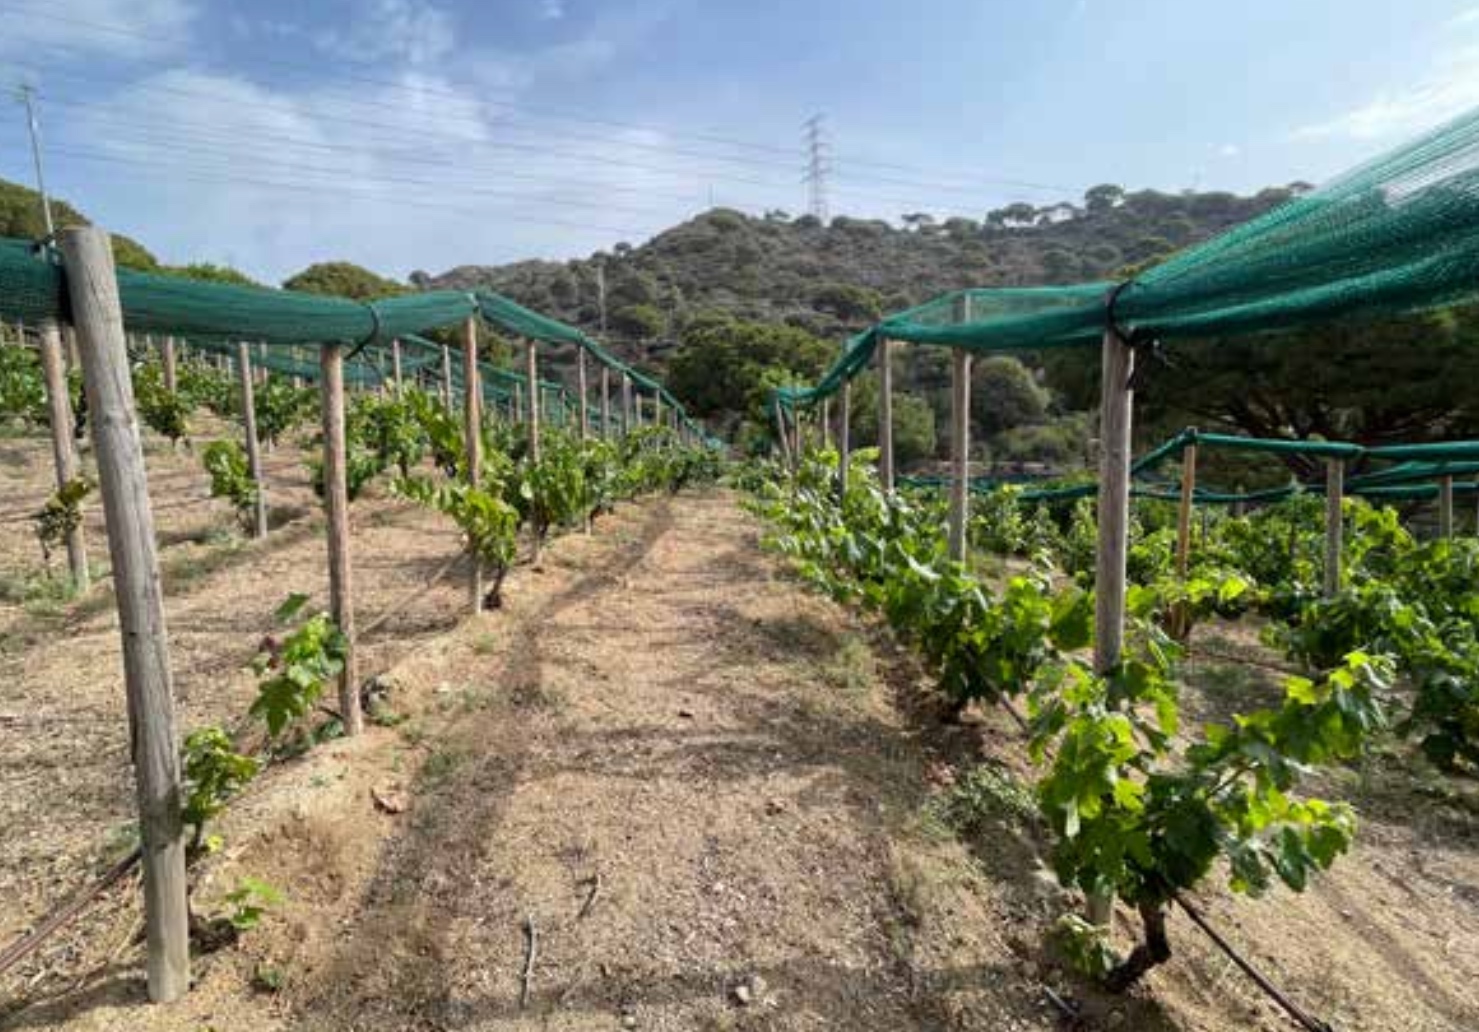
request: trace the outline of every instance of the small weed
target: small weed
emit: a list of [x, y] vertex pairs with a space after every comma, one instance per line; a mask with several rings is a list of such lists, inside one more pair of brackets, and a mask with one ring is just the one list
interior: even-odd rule
[[428, 785], [433, 787], [449, 779], [460, 767], [467, 758], [466, 754], [460, 750], [449, 748], [442, 748], [430, 754], [423, 765], [422, 774], [424, 780]]
[[284, 988], [286, 981], [286, 976], [283, 970], [276, 966], [263, 962], [256, 965], [251, 982], [252, 988], [259, 992], [274, 994], [278, 993]]
[[482, 656], [492, 655], [499, 645], [496, 636], [489, 632], [485, 632], [478, 635], [471, 644], [471, 648], [474, 654]]
[[400, 731], [401, 736], [408, 746], [415, 747], [423, 743], [426, 737], [426, 731], [423, 726], [414, 721], [409, 721], [401, 726]]
[[830, 686], [851, 695], [865, 694], [874, 682], [877, 673], [873, 653], [862, 639], [851, 634], [843, 639], [828, 663], [822, 669], [823, 680]]
[[397, 711], [384, 702], [373, 702], [369, 708], [368, 713], [369, 721], [375, 726], [385, 728], [391, 728], [399, 726], [409, 720], [409, 715]]
[[969, 771], [946, 792], [929, 803], [926, 811], [941, 823], [961, 834], [975, 833], [1005, 821], [1015, 824], [1024, 824], [1033, 820], [1039, 810], [1032, 792], [1005, 769], [983, 764]]
[[225, 918], [238, 933], [256, 929], [268, 908], [282, 904], [283, 896], [280, 890], [268, 883], [252, 877], [244, 877], [236, 889], [226, 895], [225, 901], [230, 908]]

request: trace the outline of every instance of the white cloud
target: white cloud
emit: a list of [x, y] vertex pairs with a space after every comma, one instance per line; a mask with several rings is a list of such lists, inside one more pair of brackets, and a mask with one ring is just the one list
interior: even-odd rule
[[118, 59], [158, 58], [188, 48], [187, 34], [198, 12], [190, 0], [72, 0], [61, 9], [55, 0], [22, 0], [4, 5], [4, 30], [0, 32], [0, 57], [29, 56], [48, 63], [58, 60], [57, 50], [72, 58], [103, 56]]
[[565, 18], [566, 12], [564, 0], [540, 0], [539, 7], [540, 17], [545, 20], [559, 20]]
[[1479, 7], [1463, 10], [1447, 21], [1447, 26], [1456, 28], [1475, 24], [1479, 22]]
[[1238, 145], [1231, 143], [1224, 143], [1217, 148], [1217, 152], [1219, 156], [1227, 158], [1238, 157], [1241, 153], [1241, 149]]
[[1440, 55], [1432, 68], [1409, 83], [1383, 92], [1357, 107], [1325, 121], [1302, 127], [1294, 132], [1295, 139], [1320, 139], [1338, 137], [1364, 141], [1411, 135], [1430, 128], [1479, 106], [1479, 46], [1469, 45], [1454, 48]]
[[415, 65], [427, 65], [437, 62], [452, 52], [457, 42], [457, 27], [451, 14], [427, 0], [373, 0], [366, 11], [357, 6], [354, 14], [344, 17], [350, 24], [349, 29], [324, 31], [314, 38], [319, 49], [330, 56], [356, 62], [396, 60]]

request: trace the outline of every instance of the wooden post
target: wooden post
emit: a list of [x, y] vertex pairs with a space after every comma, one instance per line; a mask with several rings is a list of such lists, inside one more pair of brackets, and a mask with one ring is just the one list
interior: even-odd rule
[[603, 365], [601, 371], [601, 396], [600, 407], [602, 436], [612, 437], [610, 374], [610, 367]]
[[[481, 390], [479, 380], [477, 326], [476, 316], [469, 316], [464, 324], [464, 442], [468, 484], [475, 488], [481, 484]], [[482, 563], [477, 556], [472, 556], [470, 583], [472, 612], [482, 613], [484, 596]]]
[[452, 406], [453, 393], [452, 376], [452, 364], [450, 348], [444, 343], [441, 347], [441, 390], [443, 406], [449, 410]]
[[1441, 538], [1450, 539], [1454, 536], [1454, 481], [1451, 475], [1441, 477], [1439, 488], [1439, 531]]
[[1344, 471], [1344, 459], [1330, 458], [1327, 463], [1326, 506], [1326, 535], [1324, 559], [1324, 595], [1328, 598], [1339, 593], [1341, 582], [1342, 542], [1343, 532], [1342, 504]]
[[[1101, 360], [1102, 366], [1099, 487], [1098, 492], [1098, 533], [1095, 588], [1096, 603], [1094, 657], [1095, 671], [1101, 675], [1107, 675], [1120, 664], [1124, 629], [1129, 516], [1131, 441], [1133, 398], [1130, 382], [1134, 366], [1134, 352], [1112, 327], [1104, 332]], [[1112, 915], [1113, 896], [1090, 895], [1087, 915], [1094, 924], [1107, 925]]]
[[831, 415], [831, 397], [823, 397], [821, 404], [821, 420], [822, 446], [824, 450], [832, 448]]
[[971, 354], [963, 348], [953, 348], [952, 353], [951, 429], [951, 469], [952, 475], [949, 513], [948, 544], [950, 557], [958, 562], [965, 563], [967, 556], [970, 481], [969, 453], [970, 449]]
[[259, 539], [266, 538], [268, 531], [268, 518], [265, 483], [262, 472], [260, 446], [257, 435], [254, 398], [254, 385], [249, 343], [238, 342], [238, 360], [247, 455], [250, 474], [256, 486], [253, 529], [254, 537]]
[[790, 445], [783, 408], [777, 398], [772, 404], [776, 428], [778, 446], [781, 459], [786, 468], [794, 470], [794, 464], [792, 459]]
[[586, 441], [589, 435], [588, 387], [587, 358], [584, 347], [579, 347], [578, 351], [577, 374], [578, 400], [579, 437], [582, 442]]
[[339, 687], [340, 716], [346, 735], [359, 735], [363, 725], [355, 663], [355, 635], [351, 569], [343, 351], [343, 345], [335, 343], [321, 346], [320, 377], [324, 447], [323, 474], [329, 574], [330, 615], [348, 642]]
[[392, 374], [395, 393], [399, 395], [403, 388], [401, 343], [397, 337], [391, 341], [392, 363]]
[[[540, 450], [541, 406], [539, 399], [542, 392], [539, 387], [537, 350], [536, 343], [532, 338], [526, 342], [526, 361], [525, 376], [530, 389], [531, 402], [528, 423], [528, 453], [531, 464], [536, 466], [540, 461]], [[538, 527], [531, 525], [531, 562], [537, 565], [540, 561], [541, 549], [541, 535]]]
[[161, 348], [161, 355], [163, 378], [166, 389], [172, 393], [178, 391], [177, 370], [176, 341], [173, 336], [165, 336], [162, 341]]
[[851, 380], [846, 380], [842, 383], [838, 433], [839, 450], [838, 467], [838, 480], [841, 493], [845, 495], [847, 491], [850, 461], [850, 402]]
[[629, 433], [632, 428], [632, 383], [629, 374], [623, 373], [622, 377], [621, 392], [622, 422], [623, 434]]
[[893, 492], [895, 480], [892, 417], [892, 370], [890, 341], [884, 337], [879, 337], [876, 344], [879, 383], [878, 428], [879, 470], [881, 485], [885, 492]]
[[1179, 579], [1185, 580], [1188, 574], [1191, 539], [1191, 521], [1197, 473], [1197, 445], [1193, 442], [1185, 445], [1182, 457], [1182, 471], [1177, 525], [1176, 570]]
[[[63, 488], [78, 475], [78, 464], [72, 438], [73, 422], [64, 364], [62, 340], [59, 327], [54, 321], [41, 323], [39, 335], [39, 353], [45, 387], [54, 461], [57, 489]], [[80, 523], [68, 533], [66, 541], [69, 569], [74, 592], [85, 593], [90, 585], [84, 530]]]
[[125, 340], [115, 269], [108, 234], [94, 226], [62, 229], [60, 243], [90, 412], [109, 541], [122, 644], [132, 752], [140, 821], [149, 997], [156, 1002], [172, 1002], [189, 989], [188, 907], [179, 744], [176, 734], [168, 640], [153, 520]]

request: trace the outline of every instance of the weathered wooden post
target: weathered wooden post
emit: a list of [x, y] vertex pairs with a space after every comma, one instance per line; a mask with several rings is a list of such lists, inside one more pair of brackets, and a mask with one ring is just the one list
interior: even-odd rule
[[776, 430], [777, 439], [781, 460], [786, 468], [794, 471], [794, 464], [792, 459], [789, 439], [782, 405], [778, 397], [773, 397], [772, 406]]
[[1439, 535], [1446, 540], [1454, 537], [1454, 479], [1450, 474], [1440, 478], [1439, 491]]
[[1189, 442], [1183, 447], [1181, 481], [1177, 524], [1176, 571], [1179, 579], [1185, 580], [1188, 572], [1191, 541], [1191, 522], [1197, 474], [1198, 449], [1195, 436], [1196, 431], [1192, 428]]
[[1324, 556], [1324, 597], [1329, 598], [1339, 593], [1341, 582], [1343, 525], [1342, 508], [1344, 469], [1344, 460], [1338, 457], [1332, 457], [1327, 460], [1326, 507], [1326, 532]]
[[320, 379], [324, 445], [323, 480], [328, 552], [330, 615], [348, 642], [339, 684], [340, 717], [346, 735], [358, 735], [363, 728], [357, 677], [350, 541], [343, 346], [331, 342], [320, 349]]
[[[529, 460], [532, 465], [537, 466], [540, 461], [540, 441], [541, 407], [538, 400], [541, 392], [539, 388], [537, 350], [535, 341], [531, 339], [526, 342], [526, 359], [525, 376], [530, 388], [531, 402], [527, 427]], [[540, 561], [541, 547], [541, 539], [540, 528], [531, 524], [531, 562], [536, 564]]]
[[254, 383], [249, 343], [238, 342], [238, 359], [246, 449], [250, 474], [255, 486], [256, 501], [254, 505], [253, 528], [254, 537], [259, 539], [266, 538], [268, 531], [268, 516], [265, 485], [262, 470], [260, 447], [257, 434], [254, 398]]
[[163, 338], [161, 344], [161, 356], [163, 379], [165, 387], [169, 392], [174, 393], [178, 390], [177, 369], [176, 341], [174, 336], [170, 335]]
[[[481, 388], [479, 381], [477, 325], [477, 316], [469, 315], [463, 326], [464, 348], [464, 442], [468, 484], [475, 488], [481, 484]], [[470, 589], [473, 613], [482, 613], [484, 596], [482, 561], [477, 555], [472, 555]]]
[[[948, 546], [950, 558], [964, 564], [967, 557], [970, 484], [970, 445], [972, 359], [970, 352], [960, 346], [952, 349], [951, 420], [951, 465], [952, 479], [949, 511]], [[970, 320], [970, 295], [962, 295], [955, 300], [955, 323], [962, 324]]]
[[841, 389], [841, 396], [838, 431], [839, 456], [838, 461], [838, 480], [841, 493], [845, 495], [848, 487], [850, 460], [850, 402], [851, 380], [844, 380]]
[[892, 369], [890, 340], [880, 335], [876, 343], [876, 357], [879, 379], [878, 429], [879, 471], [882, 490], [892, 493], [895, 483], [895, 474], [893, 440]]
[[624, 372], [622, 376], [621, 393], [622, 421], [623, 434], [629, 433], [632, 428], [632, 383], [629, 374]]
[[[78, 476], [78, 462], [72, 439], [73, 423], [65, 370], [61, 335], [57, 322], [48, 321], [41, 324], [39, 334], [39, 354], [46, 394], [48, 416], [53, 452], [56, 483], [59, 491]], [[85, 593], [90, 585], [84, 530], [80, 522], [67, 533], [66, 543], [70, 576], [75, 593]]]
[[[1108, 675], [1120, 664], [1124, 627], [1128, 541], [1133, 394], [1130, 383], [1134, 368], [1134, 352], [1128, 344], [1111, 325], [1104, 332], [1101, 359], [1102, 367], [1098, 528], [1095, 587], [1096, 605], [1094, 655], [1095, 671], [1102, 676]], [[1096, 924], [1107, 925], [1112, 914], [1113, 896], [1090, 895], [1088, 902], [1089, 919]]]
[[577, 369], [579, 437], [582, 442], [586, 441], [590, 434], [588, 400], [588, 387], [587, 358], [585, 350], [582, 345], [577, 351], [578, 360]]
[[109, 542], [122, 643], [133, 764], [140, 821], [149, 997], [156, 1002], [170, 1002], [188, 992], [190, 978], [185, 840], [181, 803], [183, 792], [173, 702], [168, 640], [153, 521], [129, 367], [116, 274], [108, 234], [94, 226], [62, 229], [60, 243], [90, 412]]
[[821, 425], [822, 445], [824, 450], [832, 448], [831, 413], [831, 396], [822, 398], [820, 421]]
[[610, 438], [612, 434], [611, 409], [610, 368], [603, 364], [600, 378], [601, 386], [600, 415], [602, 436]]
[[394, 392], [397, 396], [402, 392], [403, 386], [401, 341], [396, 337], [391, 343], [392, 372]]
[[453, 402], [452, 364], [450, 349], [446, 344], [441, 344], [441, 395], [444, 408], [450, 410]]

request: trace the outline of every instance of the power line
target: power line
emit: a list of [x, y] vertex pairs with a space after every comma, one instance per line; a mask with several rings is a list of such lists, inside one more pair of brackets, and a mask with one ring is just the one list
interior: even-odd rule
[[[688, 139], [777, 155], [772, 160], [691, 151], [640, 141], [564, 133], [574, 139], [663, 151], [720, 162], [775, 167], [793, 162], [802, 151], [714, 134], [679, 131], [649, 124], [575, 114], [558, 109], [505, 101], [479, 100], [480, 104], [512, 111], [545, 112], [544, 117], [635, 131], [659, 133], [678, 139]], [[465, 93], [338, 70], [327, 75], [355, 83], [374, 85], [406, 94], [468, 101]], [[18, 16], [70, 24], [128, 37], [186, 47], [190, 45], [187, 40], [172, 40], [116, 26], [31, 10], [15, 10]], [[981, 183], [1059, 194], [1076, 192], [1076, 188], [1024, 179], [1011, 179], [971, 172], [965, 175]], [[916, 179], [906, 180], [853, 173], [852, 178], [898, 185], [922, 186], [956, 192], [977, 192], [979, 187], [966, 184], [948, 184]], [[267, 57], [253, 59], [256, 66], [288, 68], [321, 80], [326, 76], [325, 66]], [[936, 170], [859, 158], [848, 160], [851, 167], [867, 167], [927, 173]], [[384, 107], [355, 95], [348, 102], [361, 106]], [[52, 42], [40, 45], [78, 50], [65, 44]]]
[[[176, 139], [218, 141], [235, 145], [247, 142], [273, 144], [262, 148], [267, 160], [273, 160], [272, 153], [283, 146], [332, 153], [364, 154], [375, 151], [378, 143], [372, 139], [358, 146], [255, 130], [222, 130], [218, 133], [169, 125], [147, 124], [112, 115], [108, 105], [48, 94], [49, 104], [103, 112], [111, 135], [174, 147]], [[511, 141], [471, 143], [424, 128], [412, 130], [427, 135], [443, 146], [458, 148], [456, 156], [440, 160], [415, 151], [409, 154], [392, 150], [390, 160], [408, 164], [476, 170], [512, 178], [550, 181], [546, 175], [467, 161], [469, 149], [494, 151], [502, 158], [507, 149], [566, 157], [572, 160], [666, 176], [702, 178], [707, 174], [618, 159], [610, 156], [556, 151]], [[913, 198], [901, 197], [848, 188], [834, 193], [854, 200], [903, 206], [906, 210], [931, 209], [946, 214], [976, 215], [976, 211]], [[793, 188], [785, 184], [721, 173], [706, 173], [711, 177], [723, 178], [779, 195]], [[656, 189], [626, 184], [570, 180], [572, 185], [657, 196]], [[689, 203], [702, 202], [702, 194], [676, 195], [668, 191], [661, 196]], [[405, 127], [381, 123], [359, 123], [399, 131]], [[120, 134], [119, 128], [134, 131]]]

